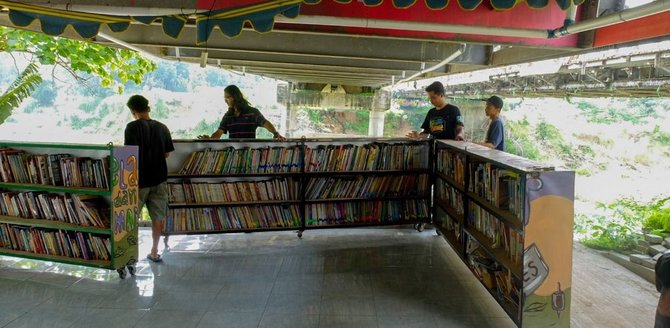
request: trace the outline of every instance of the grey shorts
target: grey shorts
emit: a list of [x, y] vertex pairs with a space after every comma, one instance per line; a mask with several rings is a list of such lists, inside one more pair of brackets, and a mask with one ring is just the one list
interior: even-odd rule
[[153, 187], [141, 188], [139, 192], [139, 209], [141, 210], [145, 204], [147, 207], [151, 220], [155, 220], [164, 221], [167, 215], [168, 205], [168, 196], [167, 181]]

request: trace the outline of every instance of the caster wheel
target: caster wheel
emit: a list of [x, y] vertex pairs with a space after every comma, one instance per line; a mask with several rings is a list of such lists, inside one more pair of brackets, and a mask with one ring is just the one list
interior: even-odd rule
[[423, 232], [425, 229], [425, 223], [420, 223], [418, 224], [417, 225], [416, 230], [420, 232]]
[[119, 275], [120, 279], [125, 279], [125, 278], [127, 274], [124, 268], [121, 268], [116, 270]]
[[441, 230], [436, 228], [436, 235], [438, 236], [442, 236], [442, 232], [440, 231]]
[[128, 265], [130, 266], [127, 266], [128, 273], [132, 276], [135, 276], [136, 272], [136, 268], [134, 266]]
[[302, 231], [298, 231], [297, 236], [300, 238], [302, 238], [303, 232]]

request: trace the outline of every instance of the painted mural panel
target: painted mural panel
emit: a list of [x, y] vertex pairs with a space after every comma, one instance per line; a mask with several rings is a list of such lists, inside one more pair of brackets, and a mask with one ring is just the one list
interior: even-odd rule
[[574, 172], [542, 172], [528, 175], [525, 190], [526, 194], [525, 231], [523, 273], [523, 290], [525, 299], [522, 326], [527, 327], [570, 327], [570, 303], [572, 268], [572, 244], [574, 212], [574, 189], [575, 177]]
[[132, 265], [136, 263], [138, 258], [138, 218], [139, 214], [138, 203], [139, 199], [138, 176], [138, 146], [114, 147], [114, 155], [110, 164], [112, 175], [112, 228], [114, 232], [114, 239], [113, 243], [114, 253], [114, 267], [118, 268], [128, 265]]

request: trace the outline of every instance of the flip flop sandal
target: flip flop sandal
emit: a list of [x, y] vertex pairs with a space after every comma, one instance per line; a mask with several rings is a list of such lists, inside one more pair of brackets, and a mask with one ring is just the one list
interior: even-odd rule
[[160, 255], [158, 255], [155, 257], [154, 257], [150, 254], [148, 254], [147, 256], [147, 260], [148, 259], [153, 262], [162, 262], [162, 259]]

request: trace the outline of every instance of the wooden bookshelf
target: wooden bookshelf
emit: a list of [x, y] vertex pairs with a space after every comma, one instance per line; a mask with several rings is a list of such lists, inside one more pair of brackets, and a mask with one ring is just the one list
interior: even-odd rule
[[489, 202], [485, 199], [471, 192], [468, 192], [467, 195], [471, 200], [484, 209], [503, 221], [507, 225], [517, 230], [522, 230], [522, 224], [521, 220], [512, 213], [508, 211], [495, 207]]
[[268, 173], [234, 173], [212, 174], [183, 174], [169, 173], [168, 176], [169, 179], [186, 179], [201, 178], [205, 179], [218, 178], [239, 178], [262, 177], [270, 177], [293, 176], [299, 176], [303, 173], [295, 172], [272, 172]]
[[386, 170], [354, 171], [325, 171], [321, 172], [313, 171], [305, 172], [304, 175], [309, 176], [332, 176], [355, 175], [406, 175], [410, 172], [415, 175], [424, 174], [428, 174], [431, 172], [427, 169], [414, 169], [410, 170]]
[[[137, 221], [138, 217], [138, 195], [137, 146], [127, 146], [71, 144], [0, 142], [0, 190], [6, 197], [0, 199], [8, 212], [12, 203], [14, 212], [0, 213], [0, 254], [116, 270], [123, 279], [129, 271], [133, 275], [138, 257]], [[62, 186], [64, 185], [96, 185], [104, 188]], [[26, 180], [43, 182], [42, 184], [13, 182]], [[52, 238], [58, 237], [68, 241], [55, 242]], [[69, 254], [69, 256], [42, 254], [47, 253]]]
[[205, 202], [197, 203], [169, 203], [167, 207], [171, 208], [196, 207], [206, 207], [225, 206], [229, 207], [240, 206], [253, 206], [276, 205], [300, 204], [301, 200], [258, 200], [256, 201], [249, 201], [227, 202], [211, 202], [203, 203]]
[[448, 183], [448, 184], [456, 189], [461, 192], [465, 192], [464, 186], [458, 183], [450, 177], [440, 172], [437, 172], [436, 175], [444, 181]]
[[415, 221], [411, 220], [406, 220], [402, 220], [385, 222], [361, 222], [330, 224], [325, 224], [317, 225], [319, 224], [306, 225], [310, 229], [317, 229], [338, 228], [342, 228], [342, 227], [346, 228], [365, 227], [382, 226], [386, 226], [407, 225], [411, 224]]
[[101, 228], [89, 226], [83, 226], [59, 221], [42, 219], [29, 219], [10, 216], [0, 215], [0, 223], [7, 223], [11, 224], [31, 227], [46, 228], [61, 230], [74, 231], [86, 232], [104, 235], [110, 235], [113, 233], [107, 228]]
[[444, 210], [451, 218], [460, 223], [463, 224], [464, 220], [464, 215], [462, 214], [457, 213], [456, 210], [449, 206], [444, 200], [440, 199], [434, 199], [434, 203]]
[[385, 196], [381, 197], [359, 198], [338, 198], [316, 199], [306, 199], [304, 203], [320, 203], [341, 202], [357, 202], [374, 201], [395, 200], [418, 199], [425, 199], [428, 197], [424, 195], [409, 195], [407, 196]]
[[[456, 220], [462, 219], [460, 227], [463, 238], [461, 242], [455, 240], [453, 231], [438, 227], [447, 241], [494, 298], [519, 327], [569, 327], [572, 259], [572, 230], [574, 211], [574, 171], [557, 171], [554, 167], [467, 142], [440, 140], [435, 143], [435, 158], [452, 158], [457, 153], [463, 161], [465, 185], [459, 185], [448, 175], [438, 169], [435, 174], [436, 178], [457, 190], [461, 195], [465, 214], [461, 216], [436, 192], [434, 203], [441, 211], [433, 211], [435, 222], [442, 222], [448, 218]], [[453, 163], [442, 164], [438, 163], [437, 168], [453, 168]], [[529, 306], [533, 304], [546, 304], [541, 308]], [[511, 254], [518, 254], [519, 259], [513, 260]], [[439, 152], [450, 152], [443, 156]]]
[[506, 268], [511, 271], [514, 275], [520, 278], [522, 277], [522, 273], [520, 263], [513, 263], [509, 256], [503, 249], [499, 248], [494, 248], [492, 243], [485, 235], [480, 232], [469, 227], [465, 227], [464, 231], [477, 240], [482, 247], [495, 259]]
[[[193, 202], [171, 202], [169, 208], [226, 207], [281, 206], [286, 204], [297, 205], [300, 209], [299, 225], [285, 228], [298, 230], [299, 237], [305, 229], [323, 228], [326, 226], [307, 224], [307, 207], [316, 204], [334, 204], [372, 202], [398, 202], [399, 207], [420, 211], [421, 209], [399, 202], [422, 200], [429, 204], [430, 147], [433, 146], [427, 141], [415, 141], [407, 139], [390, 139], [349, 138], [345, 139], [292, 139], [281, 142], [270, 140], [174, 140], [176, 151], [168, 158], [169, 183], [189, 179], [210, 183], [226, 183], [231, 181], [221, 182], [224, 178], [236, 182], [255, 181], [286, 176], [296, 178], [298, 196], [276, 193], [272, 200], [259, 201], [241, 198], [237, 201], [191, 203]], [[425, 184], [424, 190], [393, 193], [382, 196], [319, 198], [308, 199], [306, 189], [312, 179], [328, 178], [343, 181], [353, 177], [393, 177], [423, 175], [424, 181], [417, 179], [414, 184]], [[177, 172], [196, 171], [225, 171], [225, 167], [218, 166], [222, 161], [204, 158], [205, 154], [219, 154], [224, 151], [228, 154], [236, 154], [238, 149], [244, 149], [245, 154], [258, 154], [270, 148], [277, 154], [291, 154], [276, 157], [274, 162], [262, 156], [242, 156], [232, 161], [238, 166], [250, 172], [244, 172], [213, 174], [181, 174]], [[183, 234], [267, 231], [264, 229], [251, 229], [198, 230], [182, 232]], [[328, 224], [329, 228], [383, 225], [387, 222], [363, 222], [354, 224]], [[407, 219], [392, 224], [411, 224], [430, 219], [423, 214], [421, 219]], [[261, 173], [260, 165], [288, 171]], [[324, 159], [338, 157], [338, 163], [329, 163]], [[166, 235], [182, 234], [180, 231], [167, 231]], [[374, 185], [379, 188], [390, 188], [391, 184]], [[408, 213], [412, 217], [416, 217], [415, 213]], [[320, 189], [314, 189], [317, 195]], [[389, 192], [382, 190], [378, 194]], [[388, 155], [389, 158], [378, 157]], [[168, 220], [173, 220], [169, 215]]]
[[55, 186], [36, 184], [26, 184], [14, 183], [0, 182], [0, 188], [18, 190], [43, 191], [53, 192], [57, 193], [80, 194], [102, 196], [109, 196], [111, 192], [107, 190], [96, 188], [74, 187]]

